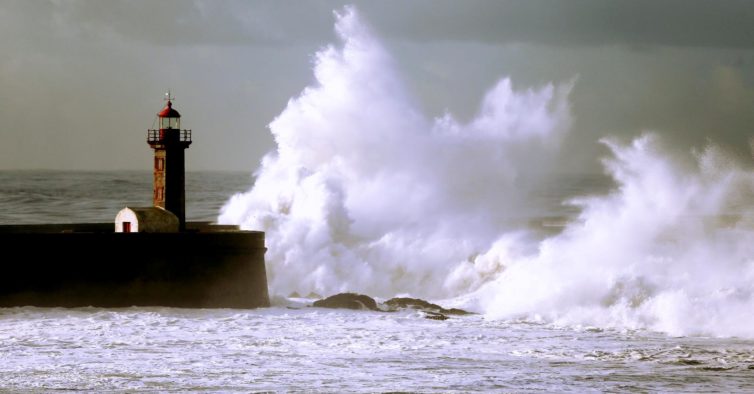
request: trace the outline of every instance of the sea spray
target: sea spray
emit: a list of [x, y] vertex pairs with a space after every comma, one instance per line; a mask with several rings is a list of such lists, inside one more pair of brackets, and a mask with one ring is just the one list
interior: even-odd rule
[[400, 79], [387, 52], [358, 17], [355, 8], [347, 8], [337, 16], [336, 29], [343, 47], [327, 47], [317, 53], [314, 71], [317, 84], [307, 88], [269, 125], [278, 149], [264, 158], [252, 191], [234, 196], [223, 209], [219, 221], [267, 231], [269, 279], [271, 292], [284, 295], [291, 292], [329, 294], [349, 290], [387, 298], [401, 292], [429, 298], [446, 297], [467, 293], [482, 282], [465, 280], [448, 281], [448, 274], [465, 261], [488, 250], [500, 234], [539, 210], [529, 202], [530, 191], [547, 177], [553, 154], [569, 127], [571, 118], [567, 98], [572, 84], [548, 85], [537, 90], [515, 91], [509, 79], [501, 79], [484, 97], [479, 114], [467, 123], [459, 122], [449, 113], [433, 120], [420, 112]]
[[649, 328], [680, 335], [699, 334], [754, 336], [754, 252], [754, 174], [735, 165], [718, 148], [710, 147], [696, 155], [679, 156], [664, 147], [656, 135], [647, 134], [624, 146], [609, 140], [604, 141], [612, 153], [612, 158], [604, 160], [606, 169], [619, 186], [608, 195], [581, 199], [582, 214], [561, 233], [541, 242], [536, 254], [511, 259], [503, 253], [497, 253], [506, 263], [506, 271], [478, 291], [475, 297], [490, 316], [509, 318], [538, 316], [563, 323], [635, 328]]
[[678, 334], [736, 335], [754, 337], [754, 226], [752, 222], [754, 191], [752, 173], [726, 158], [724, 153], [712, 146], [695, 155], [668, 149], [657, 136], [646, 134], [627, 145], [604, 139], [611, 155], [604, 162], [605, 172], [617, 185], [610, 193], [573, 200], [582, 212], [558, 234], [544, 238], [523, 224], [546, 209], [533, 199], [533, 191], [556, 176], [556, 154], [572, 123], [568, 98], [573, 82], [521, 91], [514, 89], [510, 80], [503, 78], [485, 95], [478, 115], [462, 124], [449, 113], [434, 119], [420, 112], [396, 71], [390, 56], [351, 7], [336, 15], [341, 47], [329, 46], [317, 53], [314, 71], [317, 83], [303, 90], [269, 126], [278, 148], [264, 158], [251, 191], [233, 196], [223, 209], [218, 221], [267, 232], [270, 292], [284, 296], [290, 292], [330, 294], [349, 290], [383, 297], [406, 293], [431, 299], [454, 298], [459, 305], [502, 319], [540, 319], [561, 324], [653, 329]]

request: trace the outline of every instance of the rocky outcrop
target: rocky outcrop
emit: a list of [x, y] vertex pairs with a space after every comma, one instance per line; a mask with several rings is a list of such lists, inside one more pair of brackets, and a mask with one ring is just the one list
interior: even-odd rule
[[406, 309], [416, 310], [422, 312], [425, 318], [435, 320], [447, 320], [449, 315], [466, 315], [471, 313], [463, 310], [454, 308], [448, 309], [421, 299], [409, 298], [403, 297], [393, 298], [378, 306], [375, 300], [369, 296], [352, 293], [340, 293], [314, 302], [312, 306], [316, 307], [327, 308], [380, 311], [393, 312]]
[[402, 297], [397, 297], [384, 302], [389, 311], [396, 311], [402, 309], [414, 309], [430, 313], [445, 315], [467, 315], [471, 313], [457, 308], [446, 309], [440, 306], [421, 299]]
[[313, 302], [314, 307], [347, 309], [380, 311], [374, 299], [368, 296], [354, 293], [341, 293]]
[[440, 313], [430, 312], [425, 312], [424, 318], [432, 320], [436, 320], [443, 321], [448, 319], [449, 318], [445, 315]]

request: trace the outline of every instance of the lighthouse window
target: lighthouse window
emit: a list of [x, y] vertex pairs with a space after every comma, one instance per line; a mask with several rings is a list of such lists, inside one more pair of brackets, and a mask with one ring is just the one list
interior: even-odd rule
[[164, 170], [164, 158], [155, 158], [155, 163], [154, 163], [156, 171], [157, 170]]
[[161, 118], [161, 128], [164, 129], [179, 129], [179, 126], [180, 118], [175, 117], [175, 118], [164, 117], [166, 118]]

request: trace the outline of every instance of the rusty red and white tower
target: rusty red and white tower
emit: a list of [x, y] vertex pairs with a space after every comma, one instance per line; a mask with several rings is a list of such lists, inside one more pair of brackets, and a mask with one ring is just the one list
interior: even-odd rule
[[161, 207], [175, 214], [179, 219], [181, 231], [185, 230], [185, 151], [191, 143], [191, 130], [180, 129], [180, 121], [181, 115], [172, 106], [172, 98], [168, 92], [166, 105], [157, 115], [160, 129], [148, 129], [147, 142], [154, 151], [154, 177], [153, 206]]

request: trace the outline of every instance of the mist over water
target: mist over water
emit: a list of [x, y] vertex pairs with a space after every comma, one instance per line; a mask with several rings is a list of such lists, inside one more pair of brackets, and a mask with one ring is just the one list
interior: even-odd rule
[[520, 91], [505, 77], [488, 90], [474, 119], [460, 123], [450, 112], [436, 118], [422, 113], [397, 72], [391, 57], [352, 7], [335, 15], [340, 45], [327, 47], [316, 53], [314, 71], [316, 83], [302, 91], [269, 126], [278, 147], [264, 158], [251, 191], [235, 195], [223, 208], [218, 221], [267, 232], [269, 291], [278, 295], [354, 291], [382, 297], [404, 294], [447, 301], [501, 319], [543, 320], [560, 324], [652, 329], [679, 335], [695, 334], [754, 337], [754, 192], [754, 174], [711, 145], [698, 152], [675, 152], [657, 135], [645, 134], [629, 143], [603, 140], [611, 153], [604, 161], [604, 171], [616, 183], [612, 191], [567, 201], [579, 210], [557, 234], [548, 234], [529, 224], [553, 213], [534, 196], [541, 186], [558, 176], [560, 142], [569, 138], [572, 116], [567, 97], [575, 82], [556, 83]]

